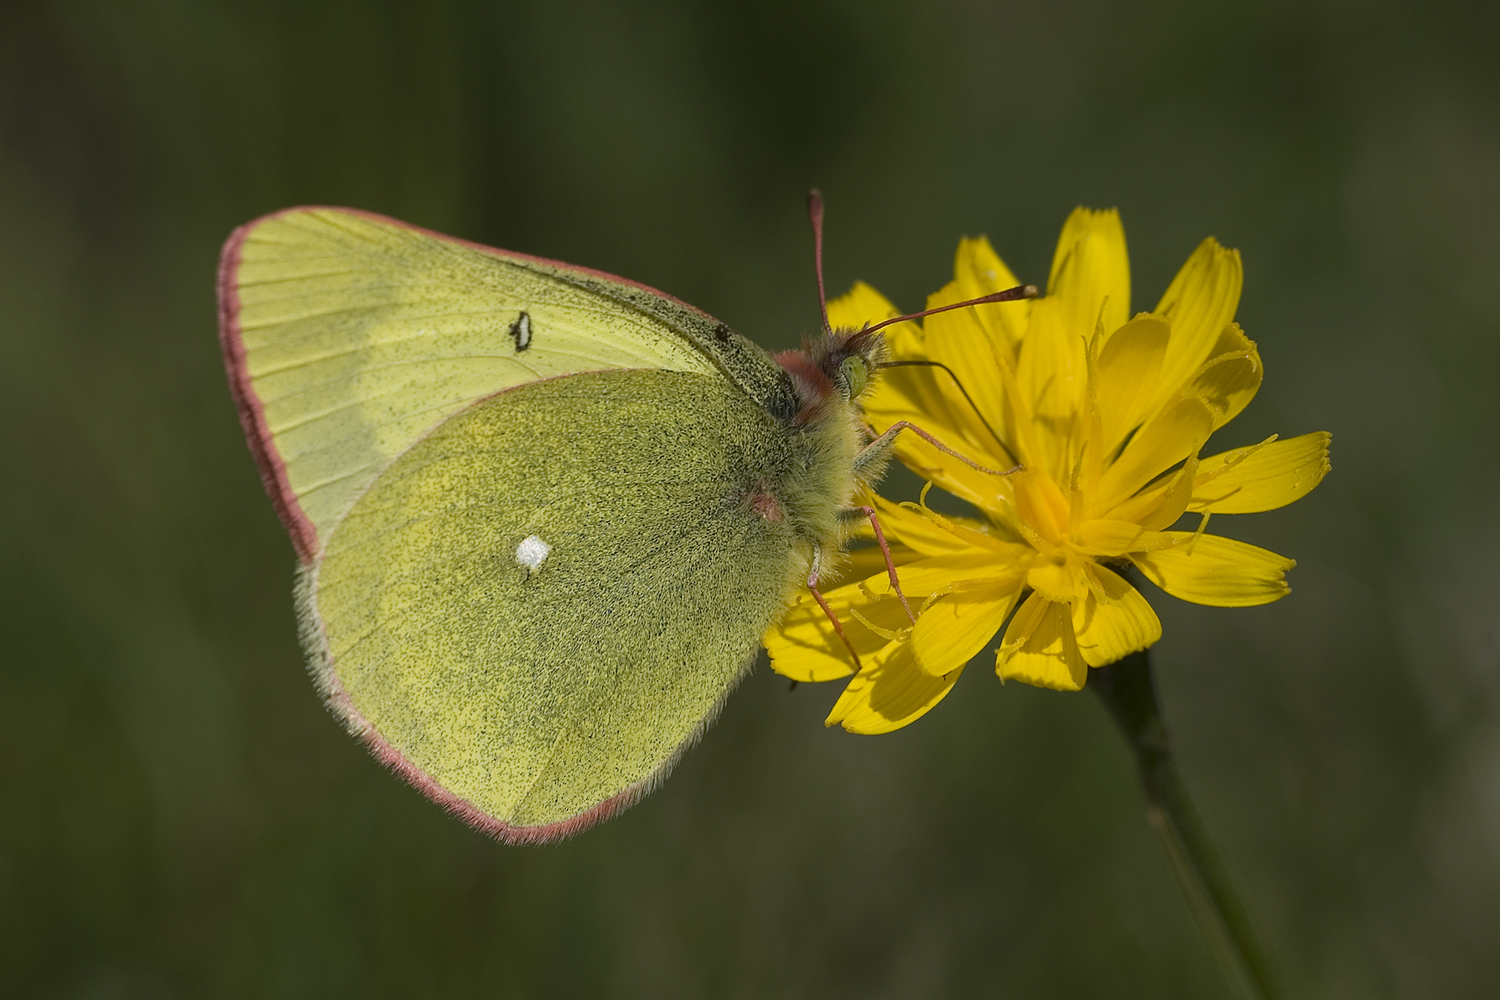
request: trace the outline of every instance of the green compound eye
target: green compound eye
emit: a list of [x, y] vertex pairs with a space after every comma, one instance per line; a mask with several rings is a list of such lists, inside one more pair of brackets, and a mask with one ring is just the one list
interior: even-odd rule
[[867, 365], [862, 358], [852, 356], [843, 360], [840, 367], [846, 389], [846, 397], [851, 400], [857, 398], [867, 386], [869, 373]]

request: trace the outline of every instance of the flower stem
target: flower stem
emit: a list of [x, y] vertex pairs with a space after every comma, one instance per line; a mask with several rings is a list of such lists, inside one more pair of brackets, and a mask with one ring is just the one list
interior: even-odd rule
[[1191, 799], [1175, 762], [1156, 696], [1148, 652], [1140, 651], [1108, 667], [1092, 670], [1088, 687], [1099, 695], [1123, 733], [1134, 754], [1147, 801], [1148, 816], [1161, 841], [1181, 891], [1199, 929], [1231, 985], [1241, 996], [1255, 1000], [1275, 1000], [1283, 996], [1273, 977], [1268, 962], [1224, 860], [1214, 844]]

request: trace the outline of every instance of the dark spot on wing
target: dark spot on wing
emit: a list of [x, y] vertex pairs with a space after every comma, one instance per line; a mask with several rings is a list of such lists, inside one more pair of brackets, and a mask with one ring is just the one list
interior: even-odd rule
[[509, 333], [515, 342], [517, 353], [525, 350], [530, 346], [532, 338], [532, 319], [526, 311], [522, 311], [509, 329]]

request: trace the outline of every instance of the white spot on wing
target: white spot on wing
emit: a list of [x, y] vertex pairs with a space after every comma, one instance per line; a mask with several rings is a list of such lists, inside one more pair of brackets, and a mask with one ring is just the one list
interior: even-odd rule
[[536, 571], [549, 555], [552, 547], [536, 535], [530, 535], [519, 543], [516, 549], [515, 556], [517, 563], [529, 572]]

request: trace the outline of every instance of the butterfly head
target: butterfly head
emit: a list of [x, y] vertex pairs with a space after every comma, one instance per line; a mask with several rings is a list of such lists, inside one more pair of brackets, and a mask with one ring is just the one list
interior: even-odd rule
[[835, 329], [805, 340], [801, 349], [779, 353], [775, 359], [789, 374], [800, 405], [796, 423], [808, 423], [832, 409], [855, 405], [872, 384], [887, 355], [887, 349], [882, 335], [867, 328], [857, 329]]
[[[807, 424], [840, 407], [857, 410], [859, 397], [868, 389], [878, 369], [887, 363], [889, 352], [880, 331], [885, 327], [960, 308], [1034, 297], [1039, 293], [1035, 286], [1024, 285], [908, 314], [895, 316], [855, 329], [833, 327], [830, 323], [822, 263], [824, 205], [820, 194], [815, 188], [808, 195], [808, 211], [814, 238], [814, 261], [823, 331], [817, 338], [805, 339], [801, 350], [781, 353], [775, 357], [791, 377], [800, 405], [795, 422]], [[923, 362], [905, 361], [896, 364], [918, 364]]]
[[823, 334], [805, 343], [803, 351], [814, 365], [823, 373], [839, 396], [846, 402], [855, 402], [870, 385], [878, 368], [884, 363], [888, 352], [883, 336], [867, 327], [858, 330], [838, 329]]

